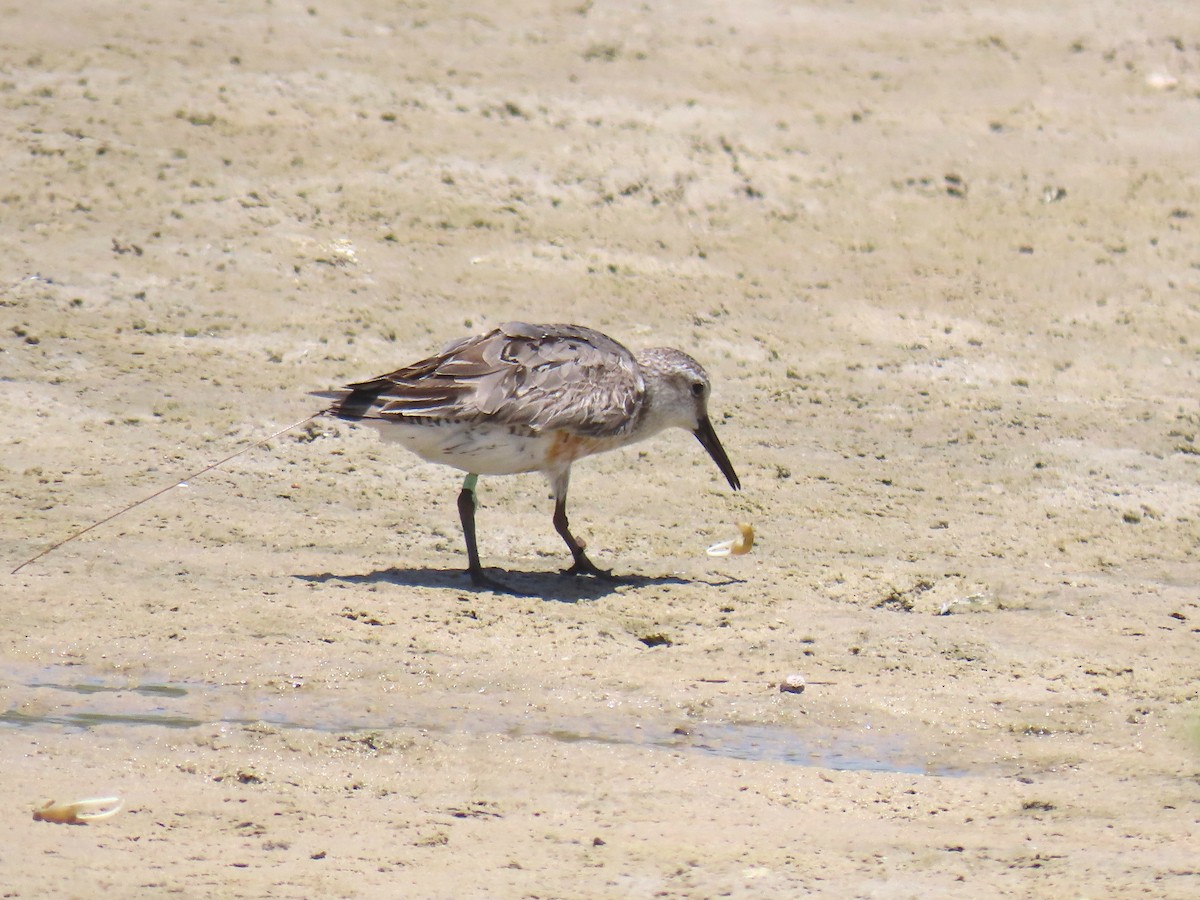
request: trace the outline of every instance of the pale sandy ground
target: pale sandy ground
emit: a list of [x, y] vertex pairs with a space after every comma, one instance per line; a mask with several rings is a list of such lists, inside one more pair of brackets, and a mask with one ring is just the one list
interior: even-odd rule
[[[4, 897], [769, 897], [1194, 897], [1199, 895], [1200, 367], [1200, 7], [1190, 2], [394, 3], [5, 3], [0, 11], [0, 274], [1, 553], [0, 892]], [[373, 375], [509, 318], [589, 323], [634, 346], [678, 345], [710, 367], [717, 426], [746, 486], [734, 496], [694, 440], [681, 433], [577, 466], [571, 510], [597, 561], [633, 578], [615, 587], [559, 579], [565, 557], [539, 477], [482, 481], [482, 554], [537, 598], [476, 593], [467, 583], [454, 503], [459, 478], [342, 425], [292, 432], [11, 576], [6, 571], [63, 535], [314, 410], [306, 392]], [[36, 802], [110, 794], [125, 799], [117, 818], [83, 828], [33, 822]], [[756, 523], [761, 543], [749, 557], [712, 561], [702, 551], [741, 518]], [[777, 691], [789, 672], [812, 682], [801, 696]]]

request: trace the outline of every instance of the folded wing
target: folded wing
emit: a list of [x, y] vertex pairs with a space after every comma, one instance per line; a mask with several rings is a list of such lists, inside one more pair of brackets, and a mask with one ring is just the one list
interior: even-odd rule
[[489, 421], [538, 433], [548, 430], [562, 430], [587, 436], [612, 436], [632, 429], [645, 399], [645, 385], [635, 358], [623, 345], [592, 329], [569, 325], [533, 325], [511, 321], [484, 335], [460, 340], [433, 357], [382, 376], [348, 386], [344, 391], [323, 395], [337, 401], [329, 412], [347, 420], [365, 418], [475, 422]]

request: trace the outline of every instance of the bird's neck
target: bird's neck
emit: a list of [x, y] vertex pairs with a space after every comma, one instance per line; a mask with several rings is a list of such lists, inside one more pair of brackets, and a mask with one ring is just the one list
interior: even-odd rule
[[673, 419], [671, 415], [671, 405], [665, 402], [663, 397], [654, 389], [654, 384], [648, 381], [644, 401], [637, 415], [636, 422], [632, 430], [635, 435], [634, 440], [641, 440], [652, 436], [664, 430], [681, 424]]

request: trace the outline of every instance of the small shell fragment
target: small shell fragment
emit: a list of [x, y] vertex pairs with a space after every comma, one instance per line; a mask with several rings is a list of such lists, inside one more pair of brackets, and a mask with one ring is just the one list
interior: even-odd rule
[[33, 820], [57, 824], [88, 824], [89, 822], [100, 821], [114, 816], [122, 808], [122, 801], [115, 796], [105, 798], [91, 798], [73, 802], [59, 803], [51, 800], [33, 810]]
[[779, 686], [780, 692], [794, 693], [798, 694], [803, 693], [806, 687], [806, 680], [801, 674], [793, 673], [787, 676]]
[[1167, 91], [1175, 89], [1179, 84], [1179, 79], [1167, 72], [1159, 70], [1149, 73], [1144, 80], [1147, 86], [1156, 90]]
[[743, 555], [750, 552], [753, 546], [755, 537], [753, 526], [749, 523], [742, 522], [737, 525], [741, 535], [736, 539], [720, 542], [709, 547], [707, 551], [708, 556], [719, 557], [733, 555]]

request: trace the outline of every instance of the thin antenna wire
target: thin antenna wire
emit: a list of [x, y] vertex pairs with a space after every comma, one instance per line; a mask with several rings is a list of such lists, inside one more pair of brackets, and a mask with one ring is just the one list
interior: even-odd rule
[[322, 411], [281, 429], [254, 443], [246, 446], [218, 461], [209, 465], [174, 482], [100, 520], [95, 522], [48, 547], [41, 552], [18, 565], [10, 574], [15, 575], [26, 566], [44, 557], [55, 550], [91, 531], [144, 504], [224, 464], [249, 451], [257, 448], [272, 440], [280, 435], [310, 422], [325, 413]]

